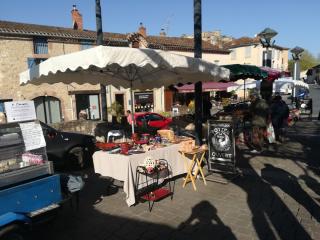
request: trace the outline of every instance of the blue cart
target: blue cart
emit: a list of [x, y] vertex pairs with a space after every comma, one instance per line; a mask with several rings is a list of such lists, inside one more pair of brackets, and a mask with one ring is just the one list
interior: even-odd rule
[[4, 189], [0, 191], [0, 238], [9, 239], [23, 239], [23, 234], [25, 230], [37, 221], [42, 221], [51, 216], [58, 207], [61, 200], [60, 178], [59, 175], [40, 177], [39, 179], [33, 180]]
[[35, 223], [46, 219], [56, 212], [62, 199], [60, 180], [60, 176], [54, 173], [52, 163], [47, 160], [46, 149], [43, 147], [26, 151], [19, 124], [14, 124], [1, 124], [0, 127], [0, 239], [24, 239], [24, 232]]

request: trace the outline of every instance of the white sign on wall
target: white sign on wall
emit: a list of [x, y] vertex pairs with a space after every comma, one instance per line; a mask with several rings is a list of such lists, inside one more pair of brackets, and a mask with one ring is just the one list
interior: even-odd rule
[[26, 151], [27, 151], [40, 148], [46, 146], [46, 143], [43, 134], [42, 128], [39, 122], [29, 122], [27, 123], [19, 123], [25, 145]]
[[14, 101], [10, 102], [5, 102], [5, 109], [7, 117], [7, 122], [16, 122], [34, 120], [36, 119], [35, 107], [33, 101]]

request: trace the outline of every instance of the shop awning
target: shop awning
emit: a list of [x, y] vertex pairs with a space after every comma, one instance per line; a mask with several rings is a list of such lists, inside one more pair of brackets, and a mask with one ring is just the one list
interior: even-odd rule
[[231, 64], [229, 65], [223, 65], [223, 67], [229, 69], [230, 71], [230, 80], [235, 81], [239, 79], [245, 79], [249, 78], [258, 80], [259, 79], [266, 79], [268, 78], [268, 74], [267, 71], [263, 70], [262, 69], [258, 67], [253, 65], [237, 64]]
[[[206, 82], [202, 83], [202, 89], [204, 92], [217, 91], [227, 91], [229, 87], [238, 86], [237, 84], [230, 82], [224, 83], [226, 82]], [[185, 93], [194, 92], [194, 84], [188, 84], [180, 87], [176, 86], [175, 88], [181, 93]]]
[[283, 73], [284, 72], [268, 67], [261, 67], [261, 70], [267, 72], [268, 75], [266, 79], [272, 81], [277, 80], [275, 79], [281, 78], [281, 77]]

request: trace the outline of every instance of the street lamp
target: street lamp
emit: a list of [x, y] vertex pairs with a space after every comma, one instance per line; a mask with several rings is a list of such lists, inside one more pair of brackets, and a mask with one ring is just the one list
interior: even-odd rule
[[302, 52], [304, 52], [304, 49], [300, 47], [297, 46], [289, 51], [292, 53], [292, 57], [294, 61], [294, 70], [293, 79], [295, 80], [299, 80], [300, 78], [300, 69], [299, 62], [300, 64], [299, 60], [301, 59]]
[[[300, 80], [300, 61], [302, 53], [303, 51], [304, 53], [304, 49], [300, 47], [296, 46], [296, 47], [290, 50], [290, 51], [292, 54], [292, 58], [294, 61], [294, 67], [293, 76], [293, 80]], [[293, 99], [294, 100], [296, 96], [296, 89], [294, 84], [293, 86], [293, 91], [292, 95]]]
[[[263, 48], [266, 48], [266, 50], [263, 54], [263, 66], [266, 67], [272, 67], [271, 63], [272, 55], [269, 62], [268, 57], [269, 47], [273, 47], [275, 42], [276, 41], [271, 42], [272, 38], [276, 36], [278, 33], [274, 30], [269, 28], [265, 28], [264, 30], [257, 35], [260, 39], [261, 45], [262, 43]], [[260, 93], [263, 99], [265, 99], [268, 103], [271, 99], [273, 87], [273, 83], [270, 81], [265, 81], [265, 80], [261, 82], [260, 89]]]
[[271, 44], [271, 39], [277, 35], [278, 34], [275, 30], [268, 28], [266, 28], [256, 36], [260, 37], [260, 41], [263, 47], [266, 48], [266, 51], [264, 55], [264, 63], [263, 65], [267, 67], [271, 67], [271, 60], [269, 64], [268, 61], [268, 48], [273, 46], [275, 42], [275, 39]]

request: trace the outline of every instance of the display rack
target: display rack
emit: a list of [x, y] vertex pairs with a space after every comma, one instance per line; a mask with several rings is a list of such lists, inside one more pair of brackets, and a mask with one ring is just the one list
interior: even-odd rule
[[[143, 166], [138, 166], [136, 170], [136, 196], [137, 200], [148, 201], [149, 210], [151, 213], [154, 203], [155, 202], [170, 196], [172, 200], [173, 196], [173, 192], [171, 186], [170, 180], [169, 179], [170, 173], [168, 164], [166, 160], [159, 160], [158, 164], [151, 170]], [[159, 181], [160, 176], [165, 180], [160, 183]], [[144, 182], [140, 181], [142, 176], [144, 176]]]
[[34, 179], [44, 175], [53, 174], [53, 168], [52, 163], [48, 161], [45, 147], [40, 148], [26, 151], [25, 145], [21, 129], [19, 123], [8, 123], [6, 124], [1, 124], [0, 127], [0, 188], [4, 188], [18, 183], [26, 181], [30, 179]]

